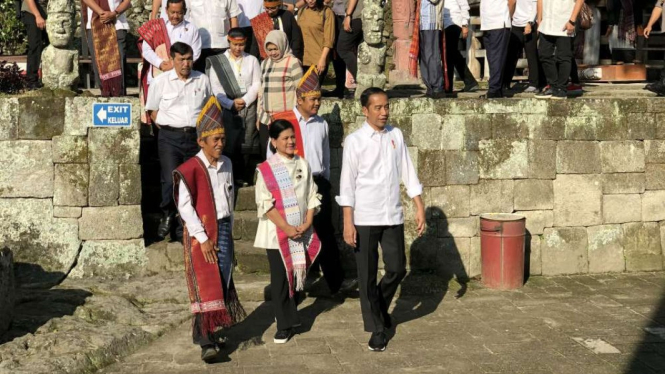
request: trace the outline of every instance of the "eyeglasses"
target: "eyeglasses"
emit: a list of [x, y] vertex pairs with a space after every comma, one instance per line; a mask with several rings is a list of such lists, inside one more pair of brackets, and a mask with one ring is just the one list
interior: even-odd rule
[[266, 11], [275, 11], [279, 9], [279, 7], [264, 7]]

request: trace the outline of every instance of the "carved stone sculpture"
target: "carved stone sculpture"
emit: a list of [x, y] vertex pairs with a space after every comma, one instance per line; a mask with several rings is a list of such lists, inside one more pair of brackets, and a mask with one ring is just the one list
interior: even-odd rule
[[365, 0], [362, 16], [363, 33], [364, 41], [358, 46], [358, 58], [359, 64], [357, 78], [356, 97], [359, 98], [361, 94], [366, 88], [373, 87], [385, 88], [386, 78], [384, 71], [386, 46], [383, 40], [384, 18], [384, 11], [380, 1], [374, 0]]
[[392, 17], [394, 40], [392, 45], [394, 69], [389, 72], [390, 80], [392, 84], [419, 84], [420, 80], [416, 77], [412, 77], [409, 73], [409, 53], [415, 20], [416, 2], [413, 0], [392, 0]]
[[46, 29], [49, 39], [50, 45], [42, 52], [42, 80], [44, 85], [52, 89], [73, 89], [78, 82], [79, 77], [78, 64], [79, 53], [73, 45], [73, 40], [75, 29], [75, 5], [74, 0], [50, 0], [48, 4], [47, 11], [48, 17], [46, 21]]

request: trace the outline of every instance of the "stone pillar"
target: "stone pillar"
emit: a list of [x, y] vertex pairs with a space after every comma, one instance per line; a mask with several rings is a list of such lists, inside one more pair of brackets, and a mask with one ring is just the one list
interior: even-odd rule
[[78, 82], [79, 77], [78, 66], [78, 50], [73, 46], [73, 42], [75, 29], [75, 7], [74, 0], [49, 0], [47, 11], [48, 15], [46, 23], [46, 28], [50, 44], [42, 53], [42, 68], [43, 76], [42, 78], [44, 85], [52, 89], [73, 89]]
[[389, 72], [389, 78], [391, 85], [419, 83], [418, 79], [410, 76], [408, 67], [409, 63], [409, 52], [415, 19], [415, 10], [416, 2], [413, 0], [392, 0], [393, 35], [395, 39], [393, 42], [393, 55], [394, 69]]
[[0, 335], [7, 331], [13, 318], [13, 312], [15, 300], [15, 290], [12, 252], [6, 247], [0, 250]]
[[358, 46], [358, 58], [359, 64], [357, 78], [356, 98], [359, 98], [361, 94], [366, 88], [373, 87], [385, 88], [386, 78], [384, 73], [384, 69], [386, 53], [386, 45], [383, 39], [384, 21], [384, 11], [380, 0], [364, 0], [364, 7], [362, 15], [363, 35], [364, 41]]

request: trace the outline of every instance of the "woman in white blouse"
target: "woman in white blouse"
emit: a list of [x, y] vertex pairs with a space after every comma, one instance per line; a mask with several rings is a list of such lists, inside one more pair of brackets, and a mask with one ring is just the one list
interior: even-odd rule
[[258, 167], [255, 192], [259, 221], [254, 247], [266, 248], [271, 274], [271, 289], [277, 329], [274, 339], [275, 343], [286, 343], [293, 335], [293, 329], [300, 325], [296, 304], [294, 298], [295, 292], [303, 290], [307, 271], [319, 252], [321, 244], [312, 226], [314, 216], [320, 205], [320, 198], [308, 162], [296, 154], [296, 135], [292, 124], [285, 120], [277, 120], [270, 124], [269, 130], [271, 150], [275, 153]]

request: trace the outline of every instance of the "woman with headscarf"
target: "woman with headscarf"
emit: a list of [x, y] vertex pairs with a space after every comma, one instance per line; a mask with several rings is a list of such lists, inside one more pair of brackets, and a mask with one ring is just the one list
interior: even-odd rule
[[292, 110], [296, 103], [296, 92], [297, 86], [303, 74], [302, 68], [299, 61], [292, 53], [286, 34], [279, 30], [274, 30], [267, 34], [264, 47], [269, 57], [261, 63], [261, 87], [259, 91], [258, 114], [257, 124], [259, 131], [261, 157], [265, 161], [269, 135], [268, 127], [271, 122], [271, 116], [276, 113]]

